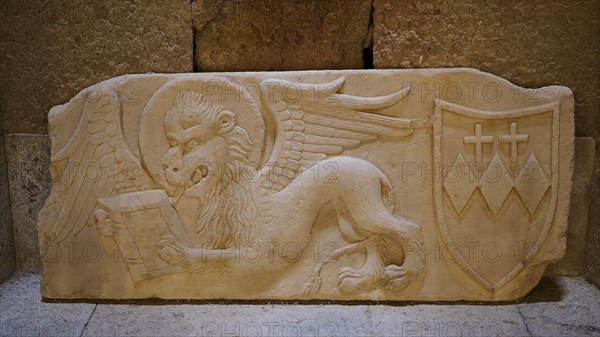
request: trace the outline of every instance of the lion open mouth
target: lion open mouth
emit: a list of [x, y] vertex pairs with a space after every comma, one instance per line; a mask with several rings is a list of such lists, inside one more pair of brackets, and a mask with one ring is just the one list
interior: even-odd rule
[[201, 182], [202, 182], [206, 181], [204, 180], [208, 175], [209, 171], [207, 166], [203, 165], [202, 165], [197, 168], [196, 169], [188, 180], [185, 185], [186, 189], [188, 189], [193, 186]]
[[[201, 183], [206, 183], [206, 178], [210, 172], [208, 167], [204, 165], [199, 165], [190, 176], [185, 183], [176, 185], [168, 184], [166, 185], [165, 189], [170, 197], [170, 201], [172, 204], [178, 202], [180, 198], [184, 195], [188, 195], [188, 196], [197, 194], [197, 191], [201, 190]], [[174, 179], [174, 177], [170, 177], [167, 173], [167, 181], [172, 182]], [[168, 173], [177, 174], [177, 171], [168, 172]]]

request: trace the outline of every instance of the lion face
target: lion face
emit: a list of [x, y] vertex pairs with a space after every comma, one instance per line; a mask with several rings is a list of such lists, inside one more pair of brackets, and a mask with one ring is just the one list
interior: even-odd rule
[[165, 176], [169, 184], [175, 187], [176, 193], [179, 197], [183, 192], [186, 196], [194, 197], [202, 193], [203, 187], [207, 187], [220, 179], [218, 167], [220, 162], [226, 161], [227, 155], [227, 143], [224, 138], [216, 135], [210, 136], [211, 131], [199, 135], [179, 134], [180, 138], [170, 138], [171, 147], [162, 157], [161, 162], [165, 170]]
[[235, 113], [214, 105], [197, 94], [187, 92], [178, 96], [175, 107], [166, 113], [165, 124], [165, 130], [170, 147], [162, 157], [161, 162], [163, 166], [166, 180], [165, 188], [168, 194], [176, 200], [183, 195], [190, 197], [199, 197], [205, 194], [213, 186], [221, 180], [220, 164], [228, 161], [228, 145], [225, 135], [235, 127]]
[[232, 168], [243, 167], [253, 169], [248, 160], [255, 147], [245, 129], [237, 125], [236, 115], [222, 106], [212, 103], [208, 97], [194, 92], [183, 92], [178, 95], [173, 108], [166, 113], [165, 122], [165, 130], [170, 146], [161, 159], [165, 176], [162, 185], [171, 197], [171, 202], [177, 205], [180, 197], [185, 196], [182, 202], [197, 202], [197, 214], [195, 234], [196, 245], [217, 249], [221, 249], [251, 241], [257, 212], [250, 186], [252, 179], [242, 174], [240, 180], [233, 176]]

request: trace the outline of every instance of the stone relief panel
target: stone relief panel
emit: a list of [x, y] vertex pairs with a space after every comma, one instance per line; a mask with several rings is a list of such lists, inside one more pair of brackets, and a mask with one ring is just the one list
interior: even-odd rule
[[547, 264], [562, 257], [571, 182], [573, 147], [573, 96], [568, 88], [521, 89], [496, 76], [470, 69], [400, 70], [126, 75], [87, 88], [69, 102], [50, 110], [53, 190], [38, 218], [44, 275], [42, 295], [51, 298], [279, 299], [396, 300], [508, 300], [522, 297], [538, 282]]

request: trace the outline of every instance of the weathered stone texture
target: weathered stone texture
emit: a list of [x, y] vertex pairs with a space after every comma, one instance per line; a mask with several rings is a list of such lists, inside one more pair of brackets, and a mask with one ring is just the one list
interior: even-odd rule
[[0, 283], [9, 278], [14, 273], [16, 266], [12, 223], [10, 207], [10, 199], [8, 185], [8, 180], [6, 162], [6, 157], [4, 147], [4, 137], [0, 135]]
[[600, 211], [600, 137], [596, 141], [596, 152], [593, 177], [591, 183], [590, 219], [587, 235], [586, 254], [586, 279], [600, 287], [600, 216], [599, 218]]
[[592, 0], [560, 1], [537, 0], [533, 1], [501, 0], [484, 1], [462, 0], [457, 1], [419, 0], [398, 1], [392, 0], [374, 0], [374, 64], [376, 68], [399, 68], [455, 67], [459, 66], [472, 67], [501, 76], [520, 86], [533, 87], [552, 84], [564, 85], [574, 90], [576, 104], [576, 136], [598, 137], [600, 133], [599, 97], [600, 93], [600, 63], [597, 58], [600, 53], [600, 2]]
[[65, 102], [82, 89], [96, 82], [119, 75], [129, 73], [162, 72], [192, 72], [193, 35], [189, 0], [165, 1], [158, 0], [144, 1], [94, 1], [78, 2], [63, 0], [54, 1], [38, 0], [31, 1], [7, 0], [0, 4], [0, 60], [1, 91], [0, 108], [4, 121], [4, 133], [47, 133], [47, 114], [51, 107]]
[[531, 294], [517, 305], [519, 311], [527, 327], [527, 334], [509, 334], [517, 336], [538, 336], [542, 337], [549, 336], [597, 336], [600, 329], [600, 290], [581, 278], [555, 278], [544, 278]]
[[363, 47], [369, 43], [369, 25], [371, 6], [371, 0], [341, 0], [329, 1], [307, 0], [295, 1], [213, 0], [195, 0], [192, 4], [193, 21], [196, 32], [195, 43], [195, 61], [197, 70], [202, 71], [298, 70], [323, 69], [363, 68]]
[[[124, 332], [111, 322], [106, 322], [101, 326], [91, 326], [87, 324], [97, 306], [89, 303], [45, 303], [40, 300], [40, 274], [18, 272], [15, 276], [0, 286], [0, 336], [98, 336], [110, 334], [117, 336], [125, 336]], [[90, 333], [86, 335], [82, 334], [86, 328]]]
[[19, 270], [40, 271], [40, 256], [38, 240], [37, 216], [51, 190], [50, 173], [50, 138], [46, 135], [6, 135], [6, 150], [11, 203], [17, 266]]
[[564, 257], [556, 263], [549, 266], [545, 274], [556, 275], [560, 275], [579, 276], [585, 274], [586, 248], [585, 243], [588, 230], [588, 225], [591, 197], [591, 182], [594, 165], [594, 157], [596, 150], [596, 144], [593, 138], [587, 137], [578, 137], [575, 141], [575, 152], [573, 178], [566, 243], [567, 247]]

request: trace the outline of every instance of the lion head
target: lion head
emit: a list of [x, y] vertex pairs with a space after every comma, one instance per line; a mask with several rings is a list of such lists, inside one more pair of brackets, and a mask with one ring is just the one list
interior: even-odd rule
[[256, 214], [256, 207], [250, 191], [250, 183], [256, 171], [249, 161], [254, 146], [246, 130], [236, 124], [236, 114], [221, 105], [212, 103], [210, 97], [195, 92], [185, 91], [176, 96], [174, 107], [165, 114], [165, 129], [170, 147], [162, 157], [161, 162], [163, 166], [166, 180], [163, 185], [175, 204], [182, 196], [198, 199], [197, 219], [195, 228], [196, 242], [205, 247], [213, 249], [221, 249], [246, 243], [251, 240]]

